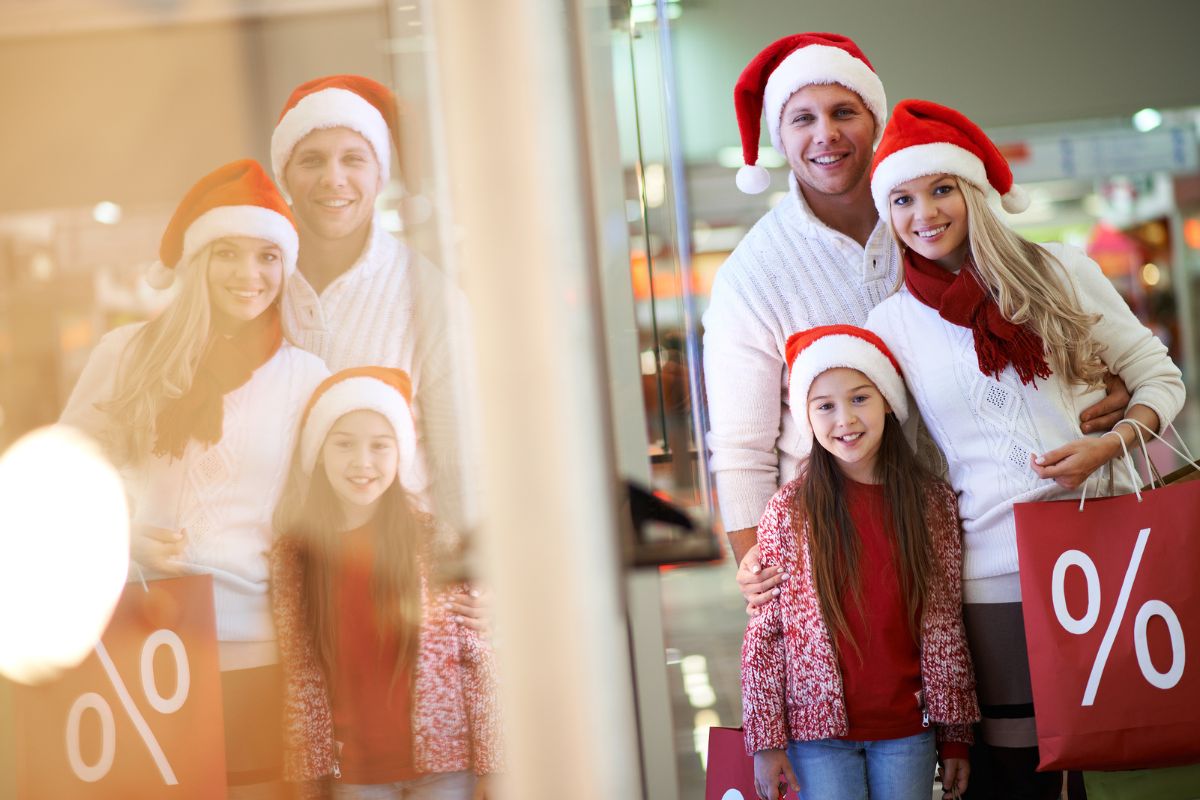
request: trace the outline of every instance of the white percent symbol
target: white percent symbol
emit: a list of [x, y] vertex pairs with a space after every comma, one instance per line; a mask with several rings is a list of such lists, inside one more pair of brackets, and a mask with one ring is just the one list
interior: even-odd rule
[[[1181, 625], [1177, 616], [1167, 604], [1159, 600], [1149, 600], [1141, 606], [1134, 620], [1135, 653], [1143, 675], [1150, 684], [1161, 689], [1171, 689], [1183, 676], [1186, 660], [1185, 644]], [[1064, 629], [1073, 634], [1080, 635], [1088, 633], [1098, 620], [1101, 597], [1098, 572], [1092, 559], [1079, 550], [1067, 550], [1057, 559], [1052, 575], [1052, 601], [1057, 619]], [[1121, 586], [1116, 604], [1093, 664], [1081, 705], [1093, 705], [1098, 686], [1127, 607], [1134, 580], [1150, 534], [1150, 527], [1140, 531]], [[1172, 653], [1171, 667], [1165, 672], [1160, 672], [1151, 661], [1147, 639], [1147, 629], [1150, 619], [1156, 616], [1163, 620], [1169, 631]], [[1087, 607], [1083, 617], [1075, 618], [1067, 607], [1065, 595], [1065, 577], [1069, 567], [1077, 567], [1083, 572], [1087, 585]]]
[[[66, 744], [68, 760], [73, 771], [79, 779], [89, 783], [96, 782], [107, 775], [115, 758], [116, 732], [111, 706], [98, 693], [88, 692], [78, 697], [68, 713], [66, 731]], [[186, 701], [190, 685], [190, 671], [185, 647], [179, 636], [171, 630], [161, 629], [151, 634], [144, 643], [141, 651], [140, 674], [143, 690], [147, 700], [156, 711], [166, 714], [177, 712]], [[94, 650], [122, 706], [149, 752], [166, 785], [178, 785], [178, 780], [155, 736], [134, 701], [102, 642], [98, 642]], [[101, 754], [94, 764], [85, 763], [81, 753], [80, 726], [83, 713], [90, 708], [99, 716], [101, 731]], [[177, 680], [175, 689], [170, 697], [162, 697], [154, 679], [153, 660], [158, 648], [164, 646], [169, 648], [175, 660]]]

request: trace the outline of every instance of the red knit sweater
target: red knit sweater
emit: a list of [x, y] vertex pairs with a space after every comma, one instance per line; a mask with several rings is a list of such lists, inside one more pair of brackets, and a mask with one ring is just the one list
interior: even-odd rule
[[[748, 623], [742, 654], [742, 680], [746, 752], [786, 747], [788, 741], [847, 737], [852, 734], [843, 683], [843, 665], [839, 663], [815, 593], [806, 531], [797, 535], [793, 512], [802, 478], [783, 486], [769, 503], [757, 531], [763, 565], [778, 565], [791, 576], [781, 587], [780, 596]], [[971, 743], [970, 724], [980, 719], [973, 674], [961, 618], [961, 539], [955, 494], [945, 483], [935, 482], [927, 491], [927, 515], [935, 561], [935, 572], [928, 599], [922, 611], [919, 635], [919, 684], [924, 694], [925, 710], [937, 728], [938, 742]], [[853, 685], [861, 687], [865, 678], [879, 678], [879, 669], [853, 675]], [[945, 755], [962, 756], [958, 747]]]

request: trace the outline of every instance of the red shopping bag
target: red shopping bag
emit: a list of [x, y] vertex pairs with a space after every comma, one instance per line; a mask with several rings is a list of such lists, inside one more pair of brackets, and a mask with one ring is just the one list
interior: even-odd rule
[[[739, 728], [711, 727], [709, 733], [705, 800], [756, 800], [757, 796], [754, 785], [754, 774], [753, 757], [746, 754], [743, 729]], [[789, 800], [797, 800], [795, 793], [789, 789], [785, 797]]]
[[211, 575], [200, 575], [127, 585], [101, 641], [81, 665], [48, 684], [12, 687], [17, 796], [26, 800], [145, 798], [180, 800], [207, 800], [226, 797], [223, 721]]
[[1200, 633], [1200, 482], [1191, 482], [1130, 495], [1088, 501], [1081, 512], [1078, 500], [1015, 505], [1022, 599], [1040, 755], [1039, 769], [1128, 769], [1200, 763], [1200, 666], [1195, 662]]

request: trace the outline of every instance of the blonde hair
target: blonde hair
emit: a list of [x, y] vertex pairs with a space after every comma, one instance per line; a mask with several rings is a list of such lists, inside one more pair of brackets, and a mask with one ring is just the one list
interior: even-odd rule
[[[967, 210], [969, 251], [977, 278], [998, 306], [1004, 318], [1015, 325], [1027, 326], [1043, 340], [1051, 370], [1069, 383], [1097, 387], [1102, 385], [1106, 368], [1100, 357], [1104, 348], [1092, 335], [1092, 327], [1101, 319], [1100, 315], [1084, 311], [1070, 286], [1063, 267], [1050, 253], [1020, 236], [1000, 220], [988, 204], [983, 192], [972, 183], [955, 176], [956, 182], [964, 198]], [[902, 262], [899, 282], [904, 283]]]

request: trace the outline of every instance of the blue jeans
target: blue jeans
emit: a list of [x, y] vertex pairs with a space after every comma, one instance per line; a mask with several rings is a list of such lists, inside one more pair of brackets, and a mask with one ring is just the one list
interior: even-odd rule
[[855, 741], [828, 739], [813, 741], [790, 741], [787, 750], [787, 755], [801, 786], [800, 797], [804, 800], [868, 800], [927, 800], [931, 797], [936, 765], [935, 733], [930, 730], [910, 737], [889, 740]]
[[451, 773], [432, 773], [413, 780], [371, 785], [348, 784], [337, 781], [333, 783], [333, 800], [470, 800], [474, 787], [475, 779], [471, 772], [464, 771]]

